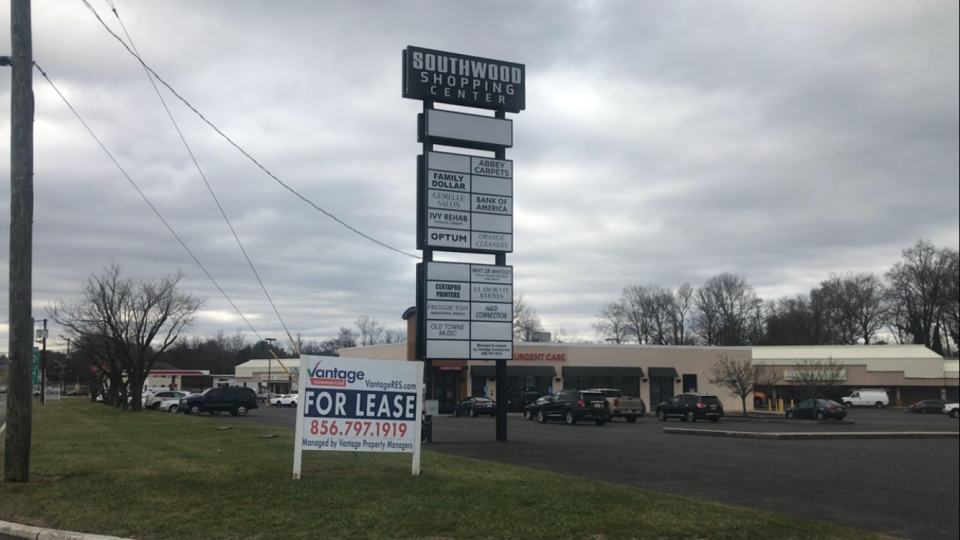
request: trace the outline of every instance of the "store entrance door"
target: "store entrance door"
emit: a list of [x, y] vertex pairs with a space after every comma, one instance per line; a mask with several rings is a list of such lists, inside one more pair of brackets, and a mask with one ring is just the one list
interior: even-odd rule
[[459, 372], [441, 371], [435, 368], [433, 375], [434, 389], [433, 398], [439, 402], [439, 410], [440, 414], [452, 414], [454, 407], [459, 400], [458, 389]]

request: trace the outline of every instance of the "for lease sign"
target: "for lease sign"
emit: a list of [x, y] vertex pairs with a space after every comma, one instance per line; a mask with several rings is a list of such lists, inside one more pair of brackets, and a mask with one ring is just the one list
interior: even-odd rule
[[301, 356], [298, 415], [296, 430], [294, 478], [300, 478], [302, 450], [341, 451], [385, 453], [414, 453], [414, 475], [419, 473], [420, 425], [422, 385], [422, 363], [335, 357]]

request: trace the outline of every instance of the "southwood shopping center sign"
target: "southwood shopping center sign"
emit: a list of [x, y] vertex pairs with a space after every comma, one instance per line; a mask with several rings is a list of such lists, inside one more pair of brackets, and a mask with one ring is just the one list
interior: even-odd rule
[[[415, 47], [408, 47], [403, 54], [403, 97], [424, 101], [424, 113], [419, 115], [418, 136], [425, 149], [418, 159], [418, 249], [423, 250], [425, 262], [417, 267], [417, 357], [424, 359], [508, 360], [513, 359], [513, 268], [505, 264], [505, 254], [513, 252], [514, 163], [504, 158], [506, 149], [513, 147], [513, 126], [504, 113], [518, 113], [525, 109], [525, 65]], [[438, 262], [433, 260], [434, 251], [496, 256], [496, 265]], [[433, 108], [435, 102], [497, 111], [496, 116], [470, 114]], [[434, 151], [434, 144], [495, 153], [491, 156]]]

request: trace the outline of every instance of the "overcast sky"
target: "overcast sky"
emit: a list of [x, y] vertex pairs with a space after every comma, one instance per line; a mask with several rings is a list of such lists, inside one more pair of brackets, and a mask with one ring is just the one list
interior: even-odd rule
[[[958, 2], [951, 0], [654, 1], [650, 0], [321, 0], [113, 0], [144, 61], [215, 124], [295, 191], [362, 232], [409, 254], [416, 252], [416, 118], [422, 103], [401, 98], [401, 52], [410, 45], [526, 64], [527, 111], [513, 116], [515, 133], [515, 238], [516, 289], [538, 310], [545, 327], [592, 339], [596, 310], [630, 284], [696, 285], [721, 272], [739, 273], [767, 299], [806, 292], [833, 272], [870, 271], [882, 274], [919, 238], [957, 249], [960, 242], [958, 171]], [[285, 338], [278, 320], [143, 70], [79, 0], [33, 1], [34, 57], [262, 337]], [[324, 340], [363, 314], [399, 328], [403, 311], [415, 303], [415, 259], [370, 243], [320, 213], [267, 176], [163, 89], [173, 115], [291, 333]], [[155, 277], [183, 270], [183, 289], [207, 300], [192, 334], [252, 332], [42, 77], [37, 73], [33, 298], [36, 319], [57, 299], [73, 300], [82, 282], [114, 261], [131, 277]], [[2, 285], [0, 349], [7, 350], [9, 187], [0, 190]], [[0, 169], [9, 172], [9, 115], [1, 114]], [[0, 2], [0, 54], [9, 54], [9, 2]], [[88, 0], [114, 30], [123, 35], [105, 0]], [[0, 71], [2, 110], [9, 110], [10, 69]]]

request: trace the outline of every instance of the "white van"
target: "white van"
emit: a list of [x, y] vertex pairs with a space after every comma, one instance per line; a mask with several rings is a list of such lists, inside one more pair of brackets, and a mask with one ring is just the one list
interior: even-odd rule
[[882, 408], [889, 405], [889, 398], [886, 392], [882, 390], [862, 390], [853, 392], [850, 396], [842, 398], [842, 403], [848, 408], [855, 406], [872, 406], [878, 408]]

